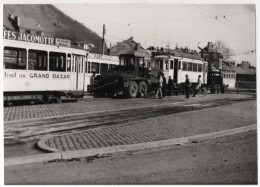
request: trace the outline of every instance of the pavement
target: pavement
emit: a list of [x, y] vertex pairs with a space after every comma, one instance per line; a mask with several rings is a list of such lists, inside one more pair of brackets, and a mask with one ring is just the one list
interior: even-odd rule
[[[98, 154], [115, 153], [113, 152], [125, 151], [155, 147], [186, 143], [194, 141], [222, 136], [256, 129], [256, 101], [248, 101], [246, 102], [238, 103], [212, 108], [203, 109], [199, 111], [184, 112], [177, 115], [171, 115], [160, 117], [155, 117], [147, 119], [106, 127], [97, 128], [76, 133], [71, 133], [40, 140], [38, 143], [39, 148], [45, 151], [52, 152], [54, 153], [18, 158], [11, 158], [5, 159], [5, 166], [9, 166], [17, 164], [21, 164], [33, 162], [40, 162], [55, 159], [61, 159], [91, 156]], [[193, 105], [196, 107], [201, 107], [201, 105]], [[189, 106], [188, 102], [185, 106]]]

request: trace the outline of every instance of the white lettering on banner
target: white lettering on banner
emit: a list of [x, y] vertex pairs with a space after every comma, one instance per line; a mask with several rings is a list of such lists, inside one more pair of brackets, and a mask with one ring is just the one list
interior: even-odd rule
[[[4, 39], [15, 40], [28, 42], [35, 43], [50, 45], [55, 45], [54, 40], [55, 42], [55, 39], [50, 37], [34, 36], [36, 35], [21, 33], [13, 31], [4, 30], [3, 35]], [[70, 40], [66, 40], [69, 41], [70, 44]]]
[[119, 58], [116, 56], [111, 56], [99, 54], [91, 53], [89, 53], [88, 56], [88, 58], [101, 59], [106, 60], [119, 61]]
[[59, 46], [66, 47], [70, 47], [71, 43], [71, 42], [72, 41], [63, 39], [57, 38], [56, 39], [56, 45]]

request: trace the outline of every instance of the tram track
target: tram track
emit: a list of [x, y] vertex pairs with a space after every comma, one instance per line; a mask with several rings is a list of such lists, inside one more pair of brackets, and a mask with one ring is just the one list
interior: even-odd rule
[[52, 120], [48, 120], [41, 122], [38, 121], [34, 122], [32, 121], [28, 123], [22, 124], [10, 125], [9, 127], [5, 127], [5, 145], [8, 145], [8, 142], [22, 141], [23, 142], [34, 140], [40, 138], [38, 137], [51, 136], [75, 132], [98, 128], [106, 127], [116, 125], [129, 123], [130, 126], [132, 122], [136, 122], [153, 118], [157, 118], [163, 116], [178, 114], [183, 112], [187, 112], [195, 110], [199, 110], [221, 106], [234, 103], [239, 102], [254, 100], [254, 98], [245, 98], [243, 99], [222, 99], [215, 101], [204, 101], [188, 103], [184, 105], [176, 105], [178, 106], [168, 105], [160, 106], [143, 108], [139, 109], [127, 109], [115, 111], [107, 112], [103, 112], [92, 114], [86, 114], [81, 116], [77, 116]]

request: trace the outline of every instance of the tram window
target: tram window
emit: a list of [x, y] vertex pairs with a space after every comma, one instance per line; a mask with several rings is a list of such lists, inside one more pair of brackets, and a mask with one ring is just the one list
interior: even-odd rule
[[76, 56], [78, 70], [76, 70], [80, 73], [83, 73], [83, 57], [81, 56]]
[[108, 64], [102, 63], [101, 64], [101, 70], [108, 70]]
[[198, 72], [202, 72], [202, 64], [198, 64]]
[[188, 71], [192, 71], [192, 63], [188, 62]]
[[67, 57], [67, 72], [70, 72], [71, 70], [71, 54], [68, 54]]
[[7, 69], [26, 69], [26, 49], [19, 48], [5, 47], [4, 48], [4, 68]]
[[179, 63], [179, 68], [177, 69], [181, 70], [181, 61], [177, 62]]
[[42, 70], [46, 71], [47, 69], [47, 52], [45, 51], [33, 50], [29, 50], [28, 67], [29, 70]]
[[114, 70], [116, 66], [117, 65], [109, 64], [109, 68], [110, 70]]
[[162, 70], [163, 68], [163, 61], [161, 60], [157, 60], [155, 65], [155, 69], [158, 70]]
[[194, 72], [197, 72], [198, 70], [198, 64], [197, 63], [193, 63], [193, 67], [192, 67]]
[[170, 69], [173, 69], [174, 63], [172, 59], [170, 62]]
[[50, 55], [49, 60], [49, 70], [52, 71], [58, 71], [65, 72], [66, 66], [66, 54], [64, 53], [50, 52], [49, 57]]
[[87, 74], [88, 73], [92, 73], [90, 72], [91, 70], [90, 71], [91, 64], [90, 66], [91, 62], [87, 62], [88, 66]]
[[85, 73], [89, 72], [88, 71], [88, 63], [89, 62], [85, 61]]
[[169, 68], [169, 61], [167, 61], [169, 60], [165, 61], [166, 70], [170, 69]]
[[99, 70], [99, 65], [101, 64], [94, 62], [92, 62], [91, 65], [91, 71], [96, 73], [100, 73]]
[[182, 70], [187, 71], [188, 69], [188, 64], [187, 66], [188, 63], [184, 61], [182, 62], [183, 64], [183, 66]]

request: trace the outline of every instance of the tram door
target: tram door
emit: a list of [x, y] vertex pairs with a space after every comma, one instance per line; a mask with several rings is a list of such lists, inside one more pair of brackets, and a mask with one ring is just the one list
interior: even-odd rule
[[73, 91], [83, 91], [84, 89], [84, 56], [74, 55], [73, 53], [72, 58], [72, 69], [71, 78], [72, 84], [71, 82], [72, 90]]
[[177, 81], [178, 77], [178, 59], [174, 59], [174, 79], [173, 77], [174, 83], [175, 83], [179, 82]]

